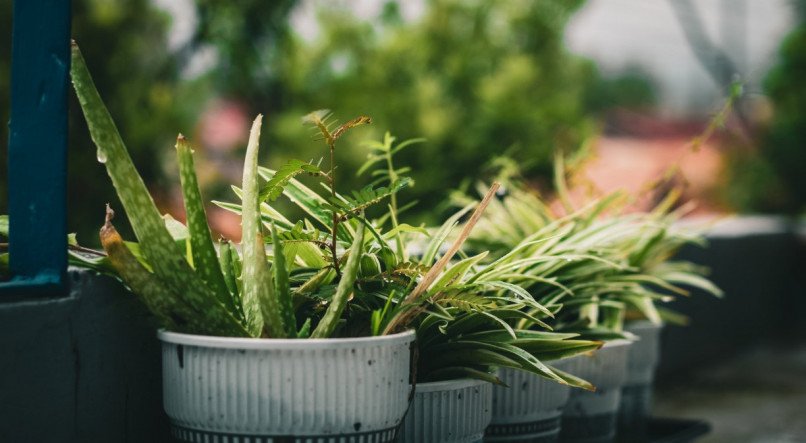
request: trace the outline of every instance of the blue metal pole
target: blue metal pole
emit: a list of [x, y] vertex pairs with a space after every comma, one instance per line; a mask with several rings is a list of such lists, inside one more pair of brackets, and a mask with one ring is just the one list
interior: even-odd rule
[[27, 288], [43, 293], [53, 294], [64, 290], [67, 260], [66, 249], [66, 177], [69, 75], [70, 57], [70, 0], [16, 0], [13, 5], [10, 126], [8, 168], [9, 210], [9, 262], [13, 280], [4, 284], [6, 292]]

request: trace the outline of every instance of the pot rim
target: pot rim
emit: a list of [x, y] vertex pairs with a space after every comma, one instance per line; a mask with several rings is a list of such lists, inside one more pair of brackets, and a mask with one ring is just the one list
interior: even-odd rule
[[304, 349], [309, 350], [332, 349], [340, 349], [363, 345], [376, 345], [381, 344], [394, 345], [412, 343], [415, 339], [415, 333], [414, 329], [390, 335], [343, 338], [306, 339], [283, 339], [261, 338], [227, 337], [188, 334], [168, 331], [164, 329], [159, 329], [157, 335], [160, 341], [173, 344], [226, 349], [255, 350], [282, 349]]
[[469, 378], [463, 378], [459, 379], [456, 379], [417, 383], [415, 387], [417, 393], [427, 393], [439, 391], [447, 391], [461, 389], [474, 386], [482, 386], [490, 382], [484, 380]]
[[659, 324], [654, 323], [649, 320], [645, 319], [641, 319], [639, 320], [632, 320], [625, 323], [625, 329], [645, 330], [662, 329], [665, 325], [664, 321]]
[[[594, 353], [600, 351], [605, 348], [614, 348], [631, 345], [635, 341], [624, 339], [618, 339], [614, 340], [605, 341], [602, 347], [598, 351], [593, 351]], [[579, 355], [584, 355], [583, 353]]]

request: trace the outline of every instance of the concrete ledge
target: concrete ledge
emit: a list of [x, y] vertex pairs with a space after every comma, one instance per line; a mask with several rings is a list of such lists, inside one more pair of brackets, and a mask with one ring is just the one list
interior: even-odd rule
[[57, 299], [37, 299], [29, 301], [0, 302], [0, 441], [19, 442], [126, 442], [167, 441], [167, 420], [162, 412], [160, 352], [154, 326], [142, 305], [115, 280], [85, 271], [70, 270], [69, 275], [71, 288], [69, 296]]
[[716, 224], [708, 233], [708, 248], [688, 247], [681, 251], [678, 257], [711, 267], [713, 281], [725, 291], [725, 297], [720, 299], [701, 293], [694, 292], [691, 298], [677, 300], [667, 306], [691, 317], [692, 321], [688, 327], [665, 327], [659, 376], [661, 380], [675, 377], [707, 364], [728, 358], [756, 344], [771, 340], [794, 341], [806, 335], [806, 299], [803, 295], [806, 288], [806, 244], [804, 237], [797, 235], [797, 225], [782, 218], [753, 216], [727, 219]]

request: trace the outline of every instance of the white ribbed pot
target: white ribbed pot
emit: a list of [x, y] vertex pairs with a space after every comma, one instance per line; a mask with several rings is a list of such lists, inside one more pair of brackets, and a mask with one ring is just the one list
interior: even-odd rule
[[[567, 386], [526, 371], [507, 368], [503, 368], [498, 370], [498, 375], [507, 386], [493, 386], [492, 416], [491, 425], [486, 429], [485, 442], [510, 442], [553, 443], [559, 440], [561, 417], [571, 389]], [[550, 362], [551, 365], [566, 372], [569, 359]]]
[[620, 435], [631, 440], [641, 440], [646, 434], [647, 421], [651, 414], [651, 406], [654, 375], [660, 356], [660, 338], [663, 325], [655, 325], [649, 321], [644, 320], [627, 323], [624, 329], [637, 336], [639, 340], [633, 343], [629, 351], [627, 377], [622, 390], [618, 424]]
[[616, 421], [620, 400], [621, 389], [626, 379], [628, 353], [631, 342], [627, 340], [617, 340], [608, 342], [600, 349], [590, 355], [581, 355], [569, 359], [567, 371], [593, 384], [596, 388], [595, 392], [576, 389], [571, 390], [569, 400], [563, 412], [561, 428], [561, 441], [577, 443], [597, 443], [612, 442], [616, 434]]
[[163, 343], [163, 405], [170, 419], [173, 436], [183, 441], [208, 443], [351, 442], [373, 443], [394, 441], [396, 431], [406, 412], [409, 392], [410, 347], [415, 338], [413, 331], [387, 336], [338, 339], [261, 339], [200, 336], [160, 331], [158, 336]]
[[481, 442], [491, 418], [492, 384], [484, 381], [469, 379], [461, 379], [417, 384], [413, 401], [401, 429], [400, 442], [405, 443], [470, 443]]

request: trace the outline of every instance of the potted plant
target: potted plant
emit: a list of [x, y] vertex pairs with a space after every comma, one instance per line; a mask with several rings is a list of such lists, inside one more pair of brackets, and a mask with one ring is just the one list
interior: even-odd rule
[[[331, 165], [327, 171], [312, 163], [292, 161], [274, 171], [257, 167], [258, 140], [262, 121], [260, 115], [253, 124], [245, 160], [243, 187], [237, 190], [241, 204], [218, 203], [242, 215], [243, 232], [242, 255], [227, 241], [215, 249], [207, 226], [188, 142], [180, 136], [176, 144], [188, 225], [160, 217], [91, 81], [77, 46], [73, 47], [73, 80], [92, 135], [140, 242], [136, 244], [123, 242], [111, 223], [113, 214], [110, 210], [100, 236], [112, 269], [143, 300], [166, 327], [158, 333], [163, 342], [164, 404], [177, 438], [193, 441], [226, 438], [292, 438], [296, 440], [348, 438], [393, 441], [409, 400], [409, 346], [414, 337], [408, 326], [425, 318], [444, 301], [439, 319], [460, 317], [450, 306], [472, 313], [478, 311], [468, 300], [475, 290], [502, 293], [512, 290], [489, 279], [473, 284], [463, 278], [475, 261], [467, 260], [447, 266], [463, 242], [457, 241], [437, 260], [445, 235], [437, 235], [425, 257], [410, 262], [402, 237], [422, 230], [398, 222], [395, 193], [410, 183], [388, 164], [389, 187], [368, 187], [349, 196], [335, 192], [334, 143], [348, 129], [369, 122], [364, 116], [333, 129], [326, 112], [313, 112], [305, 120], [318, 130], [330, 149]], [[503, 354], [518, 355], [509, 365], [529, 367], [569, 383], [584, 385], [584, 381], [546, 368], [531, 355], [501, 340], [478, 337], [478, 342], [453, 342], [454, 347], [502, 343], [486, 353], [504, 362]], [[305, 212], [305, 219], [293, 224], [270, 204], [283, 194]], [[373, 221], [364, 216], [364, 210], [387, 197], [392, 199], [389, 215]], [[293, 177], [305, 173], [322, 180], [329, 195], [322, 196]], [[468, 374], [486, 378], [467, 362], [465, 368], [443, 364], [442, 376]], [[568, 341], [560, 345], [572, 352], [582, 346], [592, 349], [599, 343]], [[470, 219], [478, 218], [485, 206], [481, 204]], [[265, 243], [271, 243], [271, 254], [266, 254]], [[543, 341], [553, 343], [568, 336]], [[260, 189], [259, 176], [266, 181]]]
[[[401, 435], [401, 441], [475, 441], [481, 438], [489, 420], [491, 383], [502, 383], [492, 372], [495, 365], [520, 368], [555, 379], [562, 383], [590, 388], [584, 381], [564, 372], [554, 370], [540, 361], [543, 356], [571, 355], [597, 348], [600, 343], [572, 339], [576, 334], [555, 334], [544, 331], [519, 331], [505, 325], [504, 318], [535, 319], [523, 311], [525, 306], [552, 314], [533, 300], [522, 288], [499, 279], [495, 266], [478, 267], [485, 253], [468, 258], [462, 251], [462, 245], [498, 187], [494, 184], [480, 203], [468, 205], [430, 233], [422, 228], [398, 223], [400, 212], [396, 194], [392, 193], [387, 210], [380, 213], [378, 218], [365, 221], [376, 242], [363, 254], [367, 267], [362, 266], [355, 293], [375, 298], [384, 303], [370, 313], [371, 334], [390, 334], [412, 325], [417, 331], [417, 354], [412, 401]], [[358, 172], [372, 170], [380, 189], [395, 189], [406, 169], [394, 166], [394, 154], [411, 145], [412, 141], [395, 144], [392, 136], [387, 133], [383, 141], [370, 143], [369, 160]], [[264, 169], [260, 171], [270, 182], [277, 177], [285, 177], [286, 190], [293, 203], [312, 218], [304, 224], [311, 227], [322, 222], [316, 220], [317, 208], [325, 201], [281, 168], [277, 171]], [[292, 226], [269, 204], [263, 204], [261, 208], [263, 218], [279, 225]], [[331, 198], [333, 204], [376, 200], [372, 191], [352, 196]], [[472, 214], [459, 235], [447, 246], [446, 240], [460, 218], [472, 210]], [[311, 238], [311, 232], [291, 229], [285, 232], [287, 238], [302, 241]], [[236, 203], [216, 202], [223, 207], [238, 213], [243, 209]], [[420, 254], [411, 253], [417, 243], [423, 246]], [[461, 260], [451, 261], [456, 255], [464, 256]]]
[[[615, 432], [615, 413], [619, 405], [620, 385], [630, 380], [625, 378], [629, 342], [623, 339], [636, 337], [622, 329], [624, 312], [639, 313], [656, 321], [660, 318], [655, 302], [669, 299], [660, 289], [684, 293], [679, 284], [688, 284], [707, 289], [714, 289], [712, 284], [697, 274], [698, 269], [689, 264], [671, 264], [666, 261], [681, 244], [696, 238], [696, 234], [670, 226], [674, 217], [665, 216], [675, 196], [671, 195], [650, 214], [620, 214], [622, 195], [616, 192], [576, 209], [566, 196], [562, 158], [556, 164], [557, 186], [566, 215], [558, 215], [520, 182], [512, 178], [513, 163], [501, 158], [506, 191], [501, 199], [492, 203], [469, 240], [477, 248], [488, 249], [498, 254], [519, 250], [518, 259], [537, 258], [542, 262], [536, 264], [526, 261], [527, 266], [518, 270], [516, 278], [533, 280], [529, 290], [543, 305], [564, 304], [552, 324], [556, 330], [581, 334], [580, 338], [607, 340], [605, 347], [588, 357], [572, 358], [564, 368], [596, 385], [596, 393], [573, 390], [570, 404], [565, 408], [564, 439], [600, 437], [612, 438]], [[499, 424], [527, 430], [523, 438], [545, 437], [558, 431], [549, 425], [564, 397], [560, 389], [528, 378], [526, 374], [505, 374], [525, 387], [523, 391], [501, 390], [496, 392], [497, 413], [493, 418], [492, 435]], [[534, 388], [531, 398], [545, 395], [544, 410], [517, 395]], [[541, 426], [535, 421], [538, 417], [548, 420]]]
[[[624, 266], [601, 244], [598, 228], [584, 225], [603, 209], [605, 203], [593, 204], [564, 216], [556, 216], [540, 199], [511, 177], [504, 177], [506, 191], [500, 200], [493, 202], [483, 218], [478, 224], [470, 241], [475, 248], [488, 248], [496, 255], [514, 264], [507, 275], [510, 281], [525, 286], [536, 300], [554, 310], [557, 315], [548, 320], [555, 331], [571, 333], [582, 339], [606, 340], [604, 348], [586, 355], [551, 363], [595, 385], [595, 392], [587, 393], [579, 389], [570, 390], [548, 383], [542, 379], [516, 371], [501, 371], [502, 379], [514, 389], [496, 389], [494, 417], [487, 436], [492, 441], [537, 439], [548, 441], [559, 440], [561, 421], [569, 398], [604, 398], [604, 403], [613, 403], [610, 415], [614, 422], [620, 380], [604, 375], [612, 372], [617, 379], [624, 372], [618, 363], [626, 364], [625, 335], [593, 324], [568, 321], [578, 317], [578, 309], [602, 294], [614, 289], [612, 283], [601, 277]], [[606, 302], [615, 309], [616, 302]]]
[[[187, 441], [283, 438], [299, 441], [311, 438], [332, 441], [343, 438], [392, 442], [409, 402], [410, 346], [414, 340], [413, 330], [374, 338], [350, 327], [353, 323], [346, 311], [367, 309], [368, 301], [352, 297], [367, 243], [359, 211], [345, 214], [333, 206], [319, 209], [331, 219], [334, 237], [319, 239], [333, 256], [315, 266], [309, 249], [286, 248], [279, 229], [272, 226], [265, 239], [259, 211], [260, 194], [257, 161], [261, 116], [252, 125], [244, 168], [242, 257], [228, 241], [216, 249], [210, 236], [193, 167], [192, 149], [181, 135], [176, 145], [188, 222], [186, 227], [161, 217], [136, 170], [115, 127], [94, 86], [78, 47], [73, 43], [71, 76], [92, 136], [98, 148], [98, 159], [105, 165], [140, 243], [125, 243], [112, 226], [110, 210], [100, 236], [109, 262], [120, 278], [143, 300], [165, 327], [158, 333], [163, 345], [164, 406], [170, 418], [174, 436]], [[300, 165], [300, 169], [323, 177], [333, 184], [331, 172]], [[285, 182], [275, 179], [262, 189], [273, 196]], [[332, 135], [368, 121], [363, 117], [340, 126]], [[264, 242], [272, 243], [272, 254], [267, 256]], [[328, 140], [332, 149], [337, 137]]]
[[[575, 340], [576, 334], [558, 334], [550, 332], [541, 318], [553, 317], [553, 312], [537, 303], [527, 291], [503, 278], [512, 267], [508, 258], [481, 265], [487, 255], [484, 251], [469, 257], [463, 250], [463, 245], [494, 195], [499, 185], [493, 184], [480, 202], [472, 202], [461, 209], [438, 228], [431, 230], [426, 242], [421, 242], [424, 232], [413, 229], [397, 232], [394, 241], [397, 251], [421, 250], [419, 254], [405, 254], [400, 257], [405, 272], [387, 284], [414, 288], [403, 301], [393, 304], [377, 318], [376, 327], [390, 333], [409, 323], [416, 329], [418, 352], [415, 395], [402, 430], [401, 441], [434, 441], [457, 442], [481, 440], [489, 420], [492, 384], [503, 385], [501, 379], [494, 374], [497, 367], [527, 371], [562, 384], [592, 389], [587, 382], [543, 363], [544, 359], [552, 359], [590, 351], [599, 347], [599, 342]], [[395, 145], [388, 133], [382, 142], [371, 144], [369, 159], [360, 172], [379, 164], [385, 165], [372, 174], [389, 185], [399, 178], [400, 171], [394, 167], [394, 154], [411, 145], [412, 140]], [[395, 223], [398, 218], [396, 197], [392, 196], [387, 218]], [[507, 324], [514, 320], [522, 320], [542, 330], [517, 329]], [[472, 208], [473, 212], [457, 235], [450, 234], [460, 219], [468, 214]], [[461, 260], [451, 261], [456, 254]], [[448, 238], [453, 238], [449, 245], [445, 243]], [[423, 276], [417, 278], [418, 268]]]
[[[618, 241], [623, 243], [622, 249], [633, 251], [629, 254], [629, 265], [648, 280], [646, 285], [679, 296], [689, 296], [688, 287], [697, 288], [718, 297], [722, 297], [722, 291], [706, 278], [707, 269], [689, 262], [672, 259], [678, 250], [686, 244], [705, 245], [705, 240], [700, 232], [689, 227], [682, 228], [675, 224], [687, 209], [685, 205], [675, 210], [669, 210], [679, 195], [673, 192], [650, 213], [645, 215], [642, 226]], [[661, 331], [665, 323], [684, 325], [689, 319], [655, 304], [662, 294], [645, 294], [639, 303], [633, 303], [626, 311], [624, 329], [638, 338], [629, 351], [627, 377], [622, 392], [618, 423], [620, 436], [625, 439], [640, 441], [646, 437], [647, 421], [651, 414], [651, 407], [654, 373], [660, 357], [660, 341]]]

